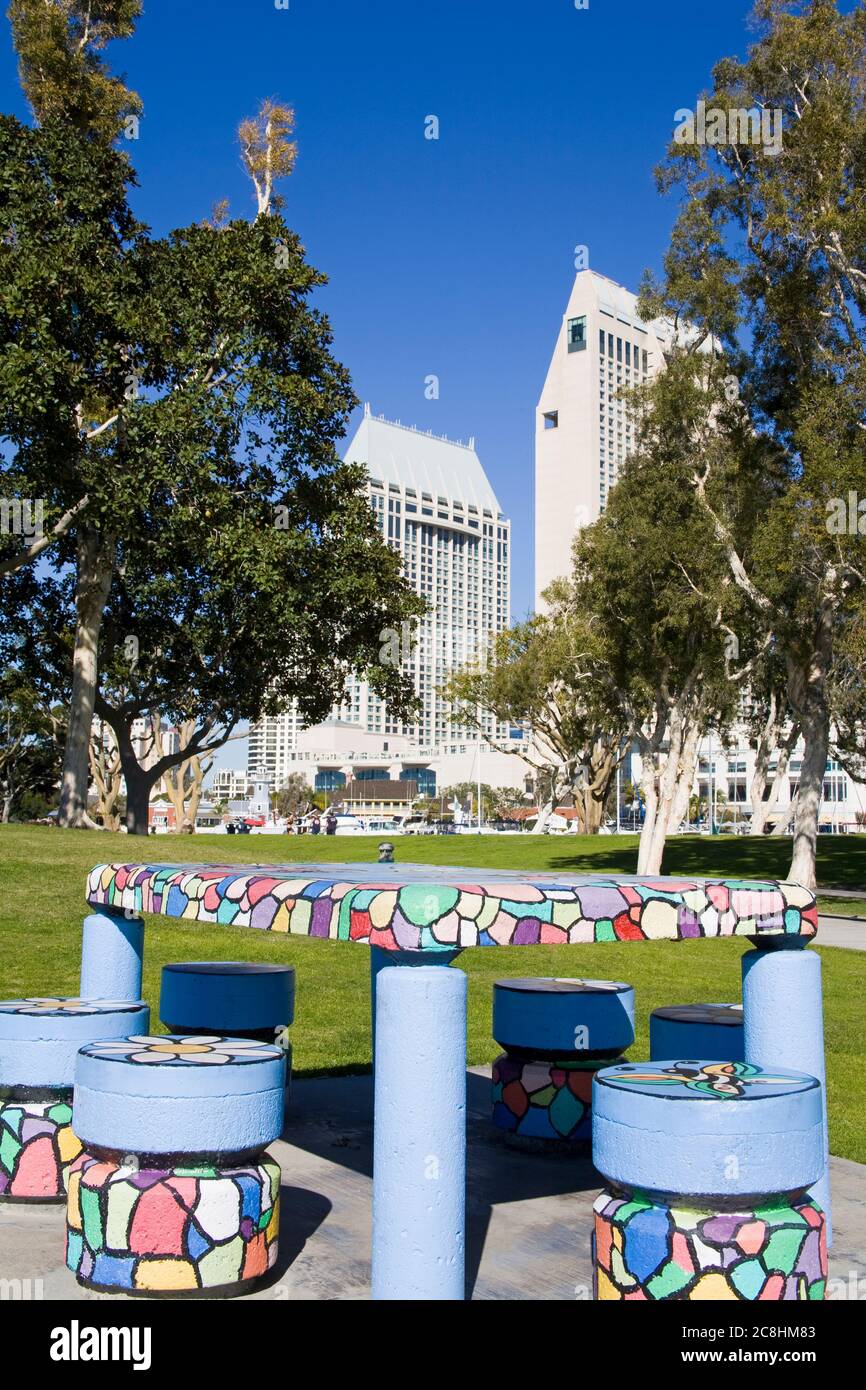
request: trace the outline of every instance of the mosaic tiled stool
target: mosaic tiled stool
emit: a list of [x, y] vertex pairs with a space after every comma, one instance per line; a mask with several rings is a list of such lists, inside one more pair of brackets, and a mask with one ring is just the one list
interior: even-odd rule
[[216, 1296], [250, 1292], [273, 1266], [277, 1258], [280, 1169], [264, 1150], [282, 1131], [286, 1058], [280, 1048], [246, 1039], [202, 1035], [134, 1037], [120, 1044], [98, 1043], [82, 1048], [77, 1061], [73, 1123], [85, 1149], [70, 1171], [67, 1217], [67, 1264], [83, 1285], [108, 1291], [162, 1295], [203, 1293]]
[[743, 1015], [742, 1004], [702, 1003], [662, 1007], [653, 1011], [650, 1017], [650, 1056], [652, 1060], [691, 1056], [716, 1057], [732, 1061], [745, 1061]]
[[529, 978], [497, 981], [493, 991], [493, 1035], [505, 1051], [493, 1064], [492, 1083], [493, 1124], [518, 1146], [555, 1149], [591, 1141], [591, 1101], [594, 1073], [617, 1059], [634, 1040], [634, 988], [624, 983], [599, 980]]
[[190, 962], [169, 964], [162, 968], [159, 1018], [175, 1034], [221, 1034], [273, 1044], [282, 1048], [286, 1057], [286, 1094], [290, 1092], [292, 1053], [287, 1031], [294, 1019], [295, 991], [295, 970], [291, 966], [242, 962]]
[[609, 1183], [595, 1203], [593, 1258], [596, 1297], [602, 1300], [731, 1300], [766, 1301], [823, 1299], [827, 1275], [826, 1223], [824, 1213], [805, 1191], [823, 1169], [822, 1100], [820, 1082], [804, 1073], [734, 1062], [662, 1061], [658, 1063], [618, 1065], [600, 1072], [595, 1080], [593, 1103], [593, 1162]]
[[71, 1127], [72, 1091], [77, 1050], [86, 1042], [101, 1038], [117, 1039], [149, 1027], [149, 1009], [142, 1003], [66, 998], [29, 998], [0, 1002], [0, 1201], [55, 1202], [65, 1200], [65, 1174], [82, 1148]]

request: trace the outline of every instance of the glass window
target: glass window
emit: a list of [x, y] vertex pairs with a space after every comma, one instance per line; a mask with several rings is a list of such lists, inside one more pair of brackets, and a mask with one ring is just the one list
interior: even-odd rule
[[545, 430], [558, 428], [558, 411], [543, 412], [543, 421]]
[[625, 345], [626, 359], [626, 366], [631, 367], [631, 343], [627, 340]]
[[603, 329], [599, 329], [599, 350], [601, 355], [604, 355], [605, 351], [605, 332]]
[[567, 321], [567, 340], [569, 352], [582, 350], [586, 348], [586, 316], [581, 316]]
[[612, 333], [608, 333], [608, 356], [613, 360], [614, 352], [614, 341]]
[[622, 339], [618, 337], [617, 340], [617, 359], [618, 363], [622, 363], [623, 357], [623, 344]]
[[431, 798], [436, 796], [436, 773], [434, 769], [421, 767], [404, 767], [400, 773], [400, 781], [416, 783], [418, 795]]
[[642, 367], [645, 374], [648, 372], [648, 353], [646, 349], [642, 349]]
[[345, 776], [342, 772], [335, 770], [323, 770], [317, 772], [315, 778], [315, 790], [319, 792], [327, 792], [339, 790], [345, 786], [346, 780]]

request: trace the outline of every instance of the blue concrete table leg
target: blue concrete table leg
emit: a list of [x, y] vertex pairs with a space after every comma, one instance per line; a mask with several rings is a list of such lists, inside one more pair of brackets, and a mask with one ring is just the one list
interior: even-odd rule
[[467, 979], [463, 972], [434, 966], [381, 970], [377, 982], [377, 1024], [375, 1075], [372, 1292], [375, 1300], [463, 1300], [465, 1295], [466, 1017]]
[[136, 1001], [141, 999], [144, 922], [134, 914], [111, 908], [102, 908], [84, 918], [80, 988], [80, 997], [120, 1001]]
[[371, 1028], [375, 1060], [376, 1018], [376, 992], [378, 975], [385, 966], [413, 966], [448, 965], [461, 954], [461, 950], [435, 952], [402, 950], [393, 951], [372, 945], [370, 953], [371, 995]]
[[768, 938], [757, 943], [757, 949], [746, 953], [742, 959], [745, 1061], [770, 1069], [775, 1066], [803, 1071], [819, 1079], [823, 1090], [825, 1172], [810, 1192], [826, 1214], [828, 1246], [832, 1241], [832, 1230], [822, 994], [820, 956], [813, 950], [807, 949], [802, 938]]

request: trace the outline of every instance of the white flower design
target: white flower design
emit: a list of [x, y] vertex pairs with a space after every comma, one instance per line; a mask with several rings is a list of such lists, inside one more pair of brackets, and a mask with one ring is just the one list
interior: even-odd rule
[[229, 1038], [218, 1036], [168, 1035], [132, 1036], [123, 1040], [94, 1042], [86, 1048], [88, 1055], [143, 1064], [217, 1065], [279, 1059], [284, 1054], [277, 1048], [251, 1040]]
[[139, 1011], [142, 1004], [128, 1000], [117, 1001], [74, 998], [61, 998], [33, 997], [0, 1002], [0, 1011], [5, 1012], [37, 1015], [52, 1013], [91, 1014], [120, 1010]]

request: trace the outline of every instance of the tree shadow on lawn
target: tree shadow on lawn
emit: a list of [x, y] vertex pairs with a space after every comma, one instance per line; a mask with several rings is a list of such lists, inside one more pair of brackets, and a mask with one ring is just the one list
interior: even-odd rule
[[[787, 838], [733, 836], [701, 837], [685, 836], [668, 839], [662, 869], [663, 876], [682, 876], [786, 880], [790, 866], [792, 842]], [[818, 846], [818, 878], [823, 887], [861, 888], [866, 882], [866, 836], [820, 836]], [[580, 848], [557, 859], [555, 869], [565, 872], [636, 873], [637, 848], [615, 842], [608, 847], [604, 838], [591, 840], [586, 850]]]

